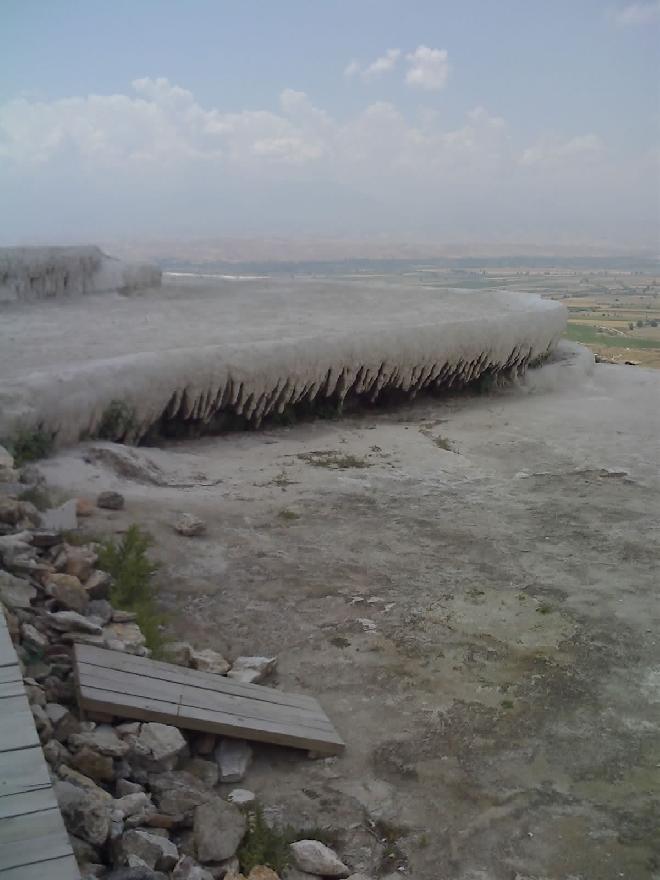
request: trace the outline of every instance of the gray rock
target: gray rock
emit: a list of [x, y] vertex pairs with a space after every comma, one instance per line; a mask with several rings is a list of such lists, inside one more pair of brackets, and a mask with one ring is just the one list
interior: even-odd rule
[[103, 627], [103, 634], [108, 648], [138, 655], [144, 654], [146, 641], [144, 636], [138, 625], [133, 622], [122, 623], [114, 622], [116, 617], [113, 611], [113, 622]]
[[114, 768], [113, 759], [106, 755], [102, 755], [93, 749], [86, 746], [76, 751], [71, 760], [71, 765], [86, 776], [96, 781], [111, 782], [114, 778]]
[[248, 743], [243, 740], [223, 738], [215, 751], [214, 756], [219, 769], [220, 782], [241, 782], [252, 760], [252, 749]]
[[241, 656], [234, 661], [231, 669], [227, 674], [228, 677], [245, 683], [259, 683], [266, 679], [275, 669], [277, 662], [277, 657]]
[[165, 648], [165, 652], [167, 661], [185, 667], [189, 667], [193, 650], [192, 646], [186, 642], [179, 641], [168, 644]]
[[44, 756], [49, 764], [53, 767], [58, 767], [63, 764], [68, 764], [71, 759], [70, 753], [62, 743], [55, 739], [50, 739], [43, 747]]
[[211, 788], [217, 785], [219, 777], [219, 769], [217, 764], [213, 761], [204, 759], [200, 757], [193, 757], [183, 763], [182, 768], [198, 778], [206, 785]]
[[85, 747], [93, 748], [101, 754], [116, 758], [122, 758], [128, 753], [130, 745], [119, 737], [112, 726], [108, 724], [100, 724], [90, 731], [82, 731], [69, 737], [69, 746], [75, 750]]
[[77, 612], [73, 611], [59, 611], [46, 614], [46, 618], [53, 627], [61, 631], [73, 631], [85, 633], [93, 635], [101, 635], [102, 631], [100, 626]]
[[158, 807], [162, 813], [172, 816], [184, 816], [191, 813], [194, 808], [206, 802], [214, 796], [212, 791], [193, 775], [185, 771], [172, 771], [168, 772], [149, 775], [149, 786]]
[[144, 792], [143, 786], [137, 783], [124, 778], [121, 778], [117, 780], [115, 789], [117, 798], [121, 799], [121, 798], [132, 794]]
[[85, 615], [101, 626], [104, 626], [112, 621], [113, 613], [113, 609], [110, 603], [104, 599], [95, 599], [88, 602]]
[[77, 528], [76, 499], [71, 499], [60, 506], [42, 512], [41, 517], [41, 528], [52, 529], [62, 531], [68, 531]]
[[231, 667], [227, 660], [219, 653], [210, 649], [191, 652], [191, 666], [197, 670], [224, 675]]
[[23, 623], [20, 628], [22, 643], [33, 653], [41, 654], [47, 647], [49, 643], [47, 637], [29, 623]]
[[345, 878], [349, 876], [350, 871], [331, 849], [319, 841], [313, 840], [302, 840], [291, 844], [290, 851], [294, 864], [302, 871], [313, 874], [318, 874], [324, 877], [332, 877]]
[[88, 606], [89, 598], [78, 577], [70, 574], [62, 573], [55, 573], [50, 575], [46, 583], [46, 592], [64, 609], [84, 614]]
[[113, 809], [121, 814], [122, 820], [132, 820], [132, 826], [144, 823], [155, 811], [153, 803], [150, 796], [143, 791], [136, 792], [127, 794], [114, 800], [113, 805]]
[[246, 818], [236, 806], [215, 797], [195, 809], [193, 829], [198, 859], [203, 863], [220, 861], [233, 857], [246, 831]]
[[64, 569], [65, 573], [76, 577], [83, 582], [87, 580], [91, 575], [98, 558], [97, 554], [92, 548], [83, 546], [78, 546], [66, 544], [65, 547], [66, 560]]
[[32, 600], [36, 599], [37, 591], [28, 581], [13, 575], [5, 571], [0, 571], [0, 601], [9, 608], [14, 610], [21, 609], [30, 609]]
[[12, 454], [2, 445], [0, 445], [0, 467], [8, 469], [14, 469], [14, 459]]
[[208, 871], [197, 863], [189, 856], [182, 856], [172, 872], [172, 880], [214, 880], [214, 876]]
[[109, 574], [96, 568], [85, 581], [84, 586], [89, 598], [97, 600], [107, 599], [108, 597], [112, 580]]
[[124, 496], [121, 493], [113, 491], [103, 491], [98, 495], [96, 503], [99, 508], [114, 510], [120, 510], [124, 508], [125, 502]]
[[229, 801], [239, 807], [244, 807], [253, 804], [256, 800], [256, 795], [250, 790], [240, 788], [236, 788], [229, 793], [228, 798]]
[[188, 537], [198, 536], [205, 533], [206, 529], [206, 525], [203, 520], [189, 513], [182, 513], [177, 519], [174, 525], [174, 529], [181, 535]]
[[179, 729], [175, 727], [155, 722], [147, 722], [142, 725], [137, 741], [138, 747], [148, 753], [154, 763], [158, 764], [160, 769], [167, 770], [173, 770], [179, 758], [187, 748], [187, 744]]
[[139, 829], [132, 829], [123, 834], [119, 846], [124, 861], [128, 862], [130, 856], [136, 856], [144, 862], [149, 868], [170, 871], [178, 861], [178, 851], [176, 846], [166, 837]]
[[111, 821], [111, 801], [105, 800], [91, 789], [79, 787], [70, 781], [58, 780], [53, 788], [68, 831], [95, 846], [102, 846], [109, 836]]

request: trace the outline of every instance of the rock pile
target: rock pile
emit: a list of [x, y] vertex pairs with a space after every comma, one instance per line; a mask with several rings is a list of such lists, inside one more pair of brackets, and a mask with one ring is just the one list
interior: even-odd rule
[[[188, 732], [156, 722], [113, 719], [82, 720], [78, 711], [72, 671], [72, 645], [79, 642], [144, 656], [150, 653], [134, 615], [111, 606], [111, 576], [98, 568], [98, 547], [93, 543], [78, 545], [67, 542], [57, 528], [44, 528], [42, 515], [32, 503], [17, 498], [20, 476], [7, 452], [0, 446], [0, 599], [23, 671], [25, 687], [61, 811], [84, 880], [219, 880], [278, 880], [278, 874], [266, 865], [252, 867], [245, 877], [238, 858], [255, 814], [256, 794], [236, 787], [227, 794], [218, 786], [238, 783], [244, 778], [252, 758], [252, 748], [247, 742]], [[179, 642], [169, 646], [168, 660], [248, 682], [261, 681], [275, 669], [276, 658], [241, 657], [231, 665], [218, 653]], [[302, 880], [324, 877], [349, 877], [350, 871], [337, 855], [319, 841], [299, 840], [290, 845], [290, 866], [281, 877]], [[112, 510], [124, 504], [112, 497]]]

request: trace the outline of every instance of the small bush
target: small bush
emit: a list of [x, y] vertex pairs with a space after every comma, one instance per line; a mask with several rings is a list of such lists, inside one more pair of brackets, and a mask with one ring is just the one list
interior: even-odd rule
[[21, 501], [26, 501], [32, 503], [40, 511], [45, 511], [55, 506], [50, 490], [42, 486], [34, 486], [26, 489], [19, 493], [18, 498]]
[[113, 441], [114, 440], [121, 440], [135, 428], [137, 422], [136, 417], [135, 409], [124, 401], [118, 400], [113, 400], [103, 413], [97, 431], [97, 436], [101, 439]]
[[342, 454], [336, 451], [330, 450], [326, 451], [316, 451], [308, 453], [300, 453], [297, 457], [302, 460], [313, 466], [335, 469], [367, 468], [372, 465], [363, 458], [350, 454]]
[[47, 457], [53, 451], [56, 433], [45, 429], [41, 423], [33, 428], [23, 428], [6, 444], [14, 457], [15, 466], [19, 468], [27, 463]]
[[99, 568], [109, 573], [113, 580], [110, 596], [110, 603], [117, 608], [135, 613], [137, 622], [145, 637], [147, 645], [156, 656], [162, 651], [164, 639], [161, 630], [164, 618], [157, 611], [155, 603], [154, 588], [152, 580], [158, 566], [148, 558], [147, 552], [152, 542], [151, 536], [133, 523], [120, 541], [108, 540], [101, 545], [98, 562]]
[[280, 875], [289, 865], [289, 846], [292, 841], [288, 832], [281, 832], [269, 826], [264, 817], [261, 807], [257, 806], [248, 813], [248, 830], [237, 853], [241, 871], [246, 875], [255, 867], [262, 865], [268, 866]]

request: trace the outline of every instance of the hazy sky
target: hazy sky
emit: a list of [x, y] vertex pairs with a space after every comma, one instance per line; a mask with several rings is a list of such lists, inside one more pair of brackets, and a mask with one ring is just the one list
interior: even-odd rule
[[656, 245], [659, 238], [660, 0], [610, 3], [591, 0], [239, 0], [0, 0], [0, 238], [3, 242], [91, 240], [120, 236], [306, 235], [361, 236], [421, 240]]

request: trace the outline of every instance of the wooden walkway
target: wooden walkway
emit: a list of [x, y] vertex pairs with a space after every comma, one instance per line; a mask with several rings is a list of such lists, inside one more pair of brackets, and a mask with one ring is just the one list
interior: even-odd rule
[[79, 880], [80, 875], [52, 788], [49, 775], [24, 688], [20, 669], [2, 610], [0, 610], [0, 880]]
[[156, 721], [188, 729], [312, 750], [324, 754], [337, 754], [343, 750], [344, 743], [316, 700], [312, 697], [288, 694], [264, 686], [240, 683], [222, 676], [85, 645], [76, 644], [75, 649], [75, 662], [80, 709], [128, 718]]

